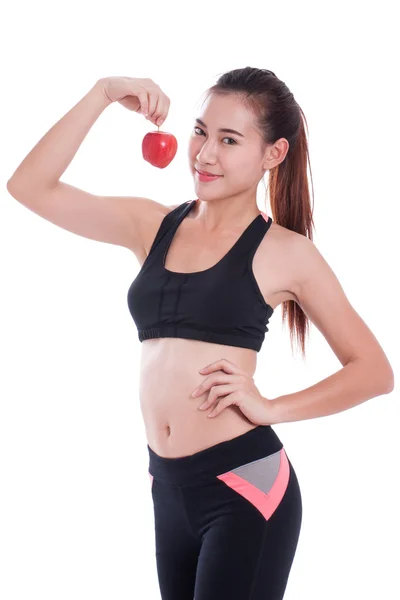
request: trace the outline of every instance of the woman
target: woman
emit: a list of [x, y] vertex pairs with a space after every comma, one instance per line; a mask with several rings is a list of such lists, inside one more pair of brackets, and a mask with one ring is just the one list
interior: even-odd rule
[[[312, 242], [312, 215], [307, 179], [307, 144], [304, 115], [288, 88], [271, 71], [249, 67], [225, 73], [210, 90], [191, 134], [188, 157], [197, 199], [168, 207], [146, 198], [95, 196], [59, 181], [92, 125], [107, 106], [116, 101], [160, 126], [168, 114], [170, 100], [153, 80], [111, 77], [99, 80], [86, 96], [45, 135], [19, 166], [7, 187], [16, 199], [51, 222], [85, 237], [127, 247], [135, 253], [142, 267], [128, 291], [128, 305], [142, 343], [140, 399], [148, 443], [150, 477], [154, 506], [157, 567], [162, 600], [277, 600], [283, 598], [300, 533], [302, 514], [301, 493], [296, 473], [272, 424], [333, 414], [393, 389], [393, 371], [380, 345], [349, 302], [335, 276]], [[281, 302], [293, 335], [295, 331], [304, 355], [308, 317], [320, 328], [344, 368], [307, 390], [273, 399], [264, 398], [254, 383], [256, 356], [262, 345], [270, 317]], [[268, 170], [273, 221], [257, 208], [256, 193], [259, 182]]]

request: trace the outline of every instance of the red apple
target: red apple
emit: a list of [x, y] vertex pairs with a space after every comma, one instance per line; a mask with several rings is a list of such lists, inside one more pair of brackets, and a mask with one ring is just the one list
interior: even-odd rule
[[160, 168], [164, 168], [170, 164], [176, 154], [178, 145], [175, 136], [170, 133], [158, 131], [153, 131], [146, 134], [142, 142], [142, 154], [144, 159], [154, 166]]

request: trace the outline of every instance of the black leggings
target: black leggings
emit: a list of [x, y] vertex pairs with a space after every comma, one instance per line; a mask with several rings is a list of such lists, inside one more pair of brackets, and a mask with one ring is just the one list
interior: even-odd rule
[[279, 438], [271, 426], [260, 425], [244, 434], [184, 457], [166, 458], [158, 455], [147, 445], [149, 456], [149, 472], [154, 507], [156, 560], [159, 584], [162, 600], [282, 600], [297, 546], [302, 521], [302, 505], [301, 494], [296, 474]]

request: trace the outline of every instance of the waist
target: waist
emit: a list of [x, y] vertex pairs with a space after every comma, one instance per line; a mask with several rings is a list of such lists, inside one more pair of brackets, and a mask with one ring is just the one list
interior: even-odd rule
[[189, 388], [193, 383], [193, 389], [203, 381], [205, 376], [197, 372], [202, 368], [222, 358], [226, 358], [248, 373], [253, 377], [257, 363], [257, 353], [252, 349], [186, 338], [165, 337], [144, 340], [141, 346], [141, 360], [140, 371], [141, 383], [151, 385], [156, 375], [157, 382], [160, 383], [160, 376], [166, 385], [180, 382], [182, 391], [186, 393], [186, 385], [190, 395], [193, 390]]
[[155, 478], [173, 485], [192, 485], [201, 483], [228, 472], [240, 466], [279, 452], [283, 447], [283, 443], [270, 425], [259, 425], [243, 434], [219, 443], [190, 455], [172, 458], [160, 456], [147, 444], [149, 459], [149, 473]]
[[244, 415], [237, 406], [228, 406], [216, 418], [210, 419], [206, 416], [211, 410], [202, 411], [197, 408], [208, 398], [209, 390], [196, 397], [190, 396], [193, 390], [209, 377], [218, 376], [222, 372], [217, 370], [205, 375], [199, 373], [199, 369], [216, 361], [221, 358], [226, 358], [253, 377], [256, 367], [256, 353], [246, 349], [218, 345], [188, 340], [169, 338], [146, 341], [142, 346], [139, 393], [141, 409], [149, 445], [158, 453], [165, 456], [179, 456], [192, 453], [197, 449], [201, 449], [242, 433], [255, 426]]

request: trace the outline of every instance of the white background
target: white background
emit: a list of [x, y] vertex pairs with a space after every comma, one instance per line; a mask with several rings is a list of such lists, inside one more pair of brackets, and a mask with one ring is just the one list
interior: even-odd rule
[[[395, 2], [278, 3], [232, 2], [169, 3], [152, 1], [149, 5], [117, 1], [102, 5], [96, 2], [9, 2], [3, 9], [1, 101], [2, 139], [0, 223], [1, 288], [0, 467], [0, 595], [3, 600], [160, 599], [154, 552], [153, 510], [147, 471], [148, 457], [138, 394], [140, 346], [125, 295], [140, 266], [133, 254], [124, 248], [85, 239], [51, 224], [20, 204], [7, 192], [6, 182], [32, 147], [103, 76], [151, 77], [171, 98], [170, 114], [162, 128], [178, 137], [178, 154], [167, 169], [156, 169], [141, 158], [141, 140], [154, 125], [116, 103], [106, 109], [92, 128], [61, 180], [96, 194], [146, 196], [170, 205], [196, 198], [187, 158], [187, 144], [203, 93], [224, 71], [247, 66], [270, 69], [288, 85], [306, 115], [309, 129], [309, 147], [315, 197], [315, 244], [336, 273], [351, 303], [380, 341], [397, 375], [398, 317], [399, 184], [398, 53]], [[333, 416], [275, 426], [296, 469], [304, 500], [302, 529], [284, 600], [391, 599], [399, 598], [399, 502], [398, 391], [394, 391]], [[267, 398], [307, 388], [342, 367], [321, 333], [312, 325], [306, 361], [291, 351], [288, 328], [282, 327], [280, 306], [273, 315], [262, 351], [258, 354], [257, 385]], [[258, 207], [271, 214], [260, 185]]]

